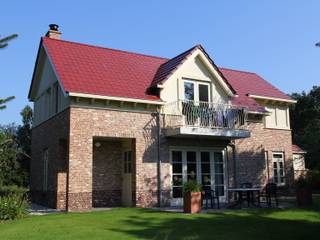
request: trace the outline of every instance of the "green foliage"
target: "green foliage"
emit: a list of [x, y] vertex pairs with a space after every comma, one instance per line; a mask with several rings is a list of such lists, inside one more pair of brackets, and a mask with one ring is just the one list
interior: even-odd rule
[[28, 204], [27, 199], [27, 190], [28, 189], [15, 186], [0, 186], [0, 220], [10, 220], [23, 217], [26, 213], [27, 208]]
[[0, 98], [0, 110], [2, 110], [6, 108], [6, 105], [5, 104], [10, 101], [14, 99], [16, 97], [13, 96], [8, 97], [3, 99]]
[[183, 187], [183, 191], [184, 193], [191, 192], [201, 192], [202, 188], [202, 186], [195, 181], [194, 181], [190, 180], [192, 181], [188, 181], [184, 183]]
[[17, 37], [19, 36], [16, 34], [12, 34], [12, 35], [5, 37], [1, 39], [0, 40], [0, 49], [2, 49], [8, 46], [8, 42]]
[[17, 126], [13, 125], [0, 126], [0, 185], [9, 185], [28, 186], [29, 182], [30, 156], [31, 134], [32, 122], [32, 109], [27, 105], [21, 112], [22, 119], [23, 125]]
[[293, 132], [293, 141], [307, 151], [306, 158], [306, 166], [311, 169], [320, 169], [320, 87], [314, 86], [309, 93], [301, 92], [303, 93], [295, 93], [290, 96], [296, 100], [297, 100], [297, 104], [293, 105], [290, 110], [291, 120], [291, 125]]

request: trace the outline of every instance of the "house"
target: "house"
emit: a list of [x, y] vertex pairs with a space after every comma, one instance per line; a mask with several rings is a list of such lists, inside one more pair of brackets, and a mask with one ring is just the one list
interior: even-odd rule
[[202, 46], [198, 45], [170, 59], [83, 44], [61, 40], [57, 25], [51, 25], [48, 33], [41, 39], [28, 99], [34, 103], [34, 123], [32, 131], [31, 192], [33, 201], [55, 208], [76, 211], [88, 210], [94, 207], [125, 206], [138, 206], [142, 207], [176, 205], [182, 205], [182, 184], [188, 180], [194, 180], [217, 191], [221, 201], [228, 201], [226, 189], [247, 182], [262, 186], [269, 182], [274, 182], [285, 191], [290, 191], [294, 180], [292, 143], [288, 107], [296, 102], [256, 74], [248, 72], [222, 68], [216, 65]]

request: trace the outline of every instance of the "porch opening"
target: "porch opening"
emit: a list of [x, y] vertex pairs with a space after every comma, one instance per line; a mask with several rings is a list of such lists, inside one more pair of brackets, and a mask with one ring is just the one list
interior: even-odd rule
[[92, 179], [92, 205], [94, 208], [99, 207], [134, 206], [133, 188], [134, 164], [134, 139], [114, 138], [100, 138], [94, 138], [93, 143], [93, 156]]

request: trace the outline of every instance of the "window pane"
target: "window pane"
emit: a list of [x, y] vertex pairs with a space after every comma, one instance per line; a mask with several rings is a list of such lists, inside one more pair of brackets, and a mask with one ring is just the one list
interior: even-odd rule
[[283, 155], [281, 154], [273, 154], [273, 158], [282, 158]]
[[209, 163], [210, 161], [210, 153], [208, 152], [201, 152], [201, 161], [202, 163], [206, 162]]
[[202, 175], [202, 185], [211, 185], [211, 178], [210, 174], [205, 174], [207, 175]]
[[194, 162], [195, 164], [196, 160], [196, 152], [187, 152], [187, 162], [189, 163]]
[[182, 196], [182, 187], [173, 187], [173, 198], [181, 198]]
[[199, 85], [199, 101], [203, 101], [208, 102], [209, 100], [209, 92], [208, 85], [200, 84]]
[[187, 176], [187, 180], [190, 181], [196, 181], [197, 179], [197, 178], [196, 174], [190, 174]]
[[201, 172], [204, 173], [210, 173], [210, 163], [204, 163], [206, 164], [201, 164]]
[[215, 184], [220, 184], [218, 185], [223, 184], [224, 184], [224, 176], [222, 174], [218, 174], [216, 175], [215, 176]]
[[273, 162], [273, 168], [276, 169], [277, 169], [277, 162]]
[[184, 94], [185, 100], [189, 100], [193, 101], [194, 99], [194, 84], [189, 82], [184, 82]]
[[180, 163], [175, 163], [171, 164], [173, 165], [173, 173], [182, 173], [182, 164]]
[[182, 176], [183, 175], [174, 175], [173, 178], [173, 186], [182, 186], [182, 181], [183, 183]]
[[216, 174], [220, 174], [218, 173], [222, 174], [223, 172], [223, 164], [221, 163], [216, 163], [214, 167], [216, 168], [214, 169]]
[[172, 154], [172, 162], [182, 162], [182, 152], [180, 151], [173, 151]]
[[223, 162], [222, 153], [220, 152], [215, 152], [214, 155], [214, 161], [215, 163], [220, 162], [222, 163]]

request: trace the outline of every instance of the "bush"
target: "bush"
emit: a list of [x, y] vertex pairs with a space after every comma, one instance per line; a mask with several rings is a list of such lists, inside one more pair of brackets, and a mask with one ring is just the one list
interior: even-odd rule
[[27, 196], [27, 189], [21, 188], [14, 186], [1, 186], [0, 189], [0, 220], [10, 220], [23, 217], [26, 214], [28, 205]]
[[183, 187], [183, 191], [184, 193], [191, 192], [201, 192], [202, 186], [195, 181], [186, 181], [188, 182], [184, 183]]
[[308, 174], [307, 176], [303, 176], [299, 177], [299, 179], [295, 181], [295, 185], [297, 189], [306, 188], [311, 188], [311, 176]]

